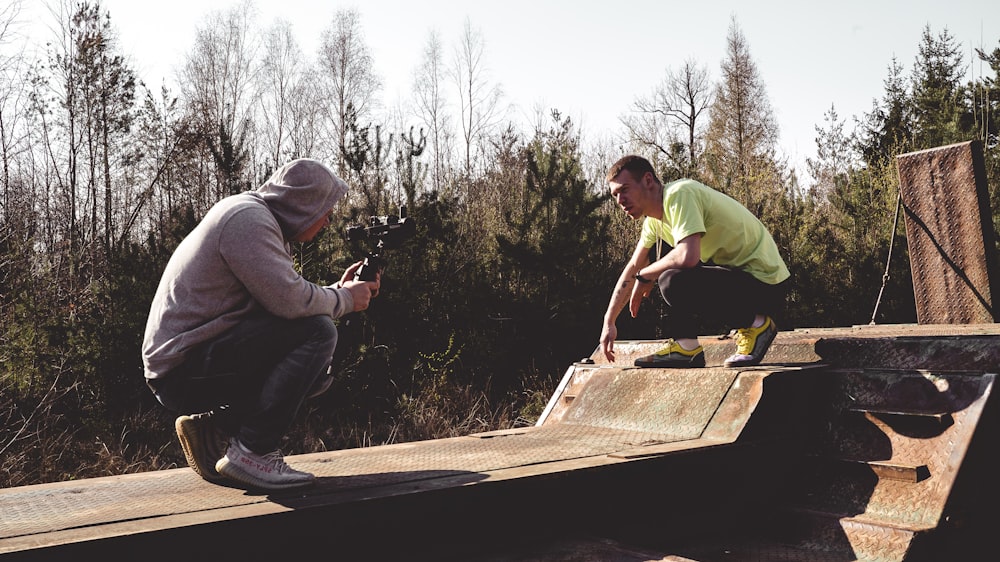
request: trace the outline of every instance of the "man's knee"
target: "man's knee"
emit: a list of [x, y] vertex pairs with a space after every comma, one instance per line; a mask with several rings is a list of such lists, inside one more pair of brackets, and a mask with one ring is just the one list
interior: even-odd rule
[[658, 278], [658, 286], [665, 301], [672, 306], [676, 303], [683, 302], [696, 292], [699, 284], [697, 282], [694, 268], [678, 268], [665, 270]]
[[336, 324], [330, 316], [324, 315], [317, 315], [305, 319], [309, 324], [309, 329], [310, 337], [320, 345], [328, 348], [332, 358], [338, 339], [338, 333]]
[[668, 269], [661, 273], [658, 279], [658, 283], [661, 288], [668, 288], [675, 283], [675, 281], [679, 276], [682, 280], [686, 271], [691, 271], [680, 268]]

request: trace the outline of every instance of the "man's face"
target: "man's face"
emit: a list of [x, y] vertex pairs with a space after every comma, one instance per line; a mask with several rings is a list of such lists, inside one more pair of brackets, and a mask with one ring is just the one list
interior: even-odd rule
[[330, 217], [332, 210], [325, 214], [306, 230], [294, 238], [293, 241], [298, 242], [310, 242], [317, 236], [320, 231], [330, 223]]
[[638, 182], [628, 170], [621, 170], [609, 183], [611, 195], [623, 210], [633, 219], [638, 219], [644, 216], [648, 198], [650, 179], [646, 173]]

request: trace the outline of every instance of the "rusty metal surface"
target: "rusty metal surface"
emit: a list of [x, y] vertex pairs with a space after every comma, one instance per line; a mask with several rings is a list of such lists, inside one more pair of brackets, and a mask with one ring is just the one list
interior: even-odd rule
[[[203, 494], [205, 485], [189, 468], [90, 480], [84, 485], [69, 483], [0, 490], [0, 539], [98, 525], [274, 502], [294, 506], [296, 497], [320, 493], [341, 493], [410, 485], [440, 479], [455, 485], [480, 481], [500, 471], [576, 459], [603, 459], [610, 464], [643, 457], [642, 448], [691, 440], [691, 448], [717, 445], [737, 438], [759, 398], [761, 382], [769, 370], [746, 373], [747, 383], [733, 384], [741, 372], [731, 369], [667, 370], [662, 369], [578, 368], [579, 380], [562, 390], [577, 393], [547, 425], [489, 432], [463, 437], [287, 457], [293, 467], [315, 473], [320, 483], [311, 490], [256, 495], [237, 488], [211, 487], [211, 494]], [[727, 418], [715, 432], [716, 440], [708, 444], [695, 443], [719, 412]], [[736, 403], [722, 409], [720, 404], [734, 386], [731, 396]], [[657, 455], [688, 448], [681, 444], [672, 449], [654, 451]]]
[[788, 514], [779, 521], [777, 539], [779, 544], [784, 544], [811, 554], [797, 560], [856, 560], [864, 562], [903, 562], [910, 550], [915, 534], [912, 530], [903, 529], [857, 521], [850, 518], [839, 518], [816, 512], [801, 511]]
[[[818, 337], [812, 334], [810, 330], [796, 330], [792, 331], [779, 331], [762, 364], [768, 366], [809, 363], [821, 360], [815, 353], [814, 346]], [[589, 358], [596, 366], [613, 365], [623, 367], [633, 366], [635, 358], [656, 352], [666, 344], [666, 340], [623, 340], [615, 343], [615, 362], [608, 362], [598, 347]], [[698, 339], [705, 350], [707, 367], [723, 368], [723, 361], [735, 352], [735, 341], [727, 335], [703, 335]]]
[[[1000, 323], [979, 324], [924, 324], [864, 325], [836, 328], [802, 328], [786, 331], [779, 331], [762, 363], [762, 367], [800, 365], [820, 363], [836, 367], [860, 368], [958, 370], [1000, 370]], [[613, 366], [630, 367], [636, 357], [654, 352], [664, 346], [664, 340], [616, 341], [616, 359]], [[720, 367], [724, 359], [733, 353], [733, 341], [723, 336], [701, 336], [700, 341], [704, 348], [708, 365]], [[589, 358], [596, 367], [610, 366], [598, 348]]]
[[974, 141], [900, 155], [897, 159], [918, 322], [922, 324], [955, 324], [993, 322], [999, 317], [993, 303], [998, 283], [993, 230], [981, 143]]
[[951, 493], [993, 387], [997, 375], [959, 372], [831, 370], [827, 373], [829, 412], [818, 416], [815, 431], [808, 441], [808, 458], [788, 495], [793, 515], [786, 535], [807, 541], [804, 546], [834, 548], [839, 544], [856, 554], [859, 560], [904, 561], [917, 534], [930, 532], [941, 525]]
[[702, 438], [724, 441], [735, 441], [745, 427], [756, 408], [762, 396], [764, 381], [773, 371], [768, 370], [750, 369], [739, 374], [715, 414], [711, 419], [702, 434]]
[[[866, 372], [843, 374], [843, 395], [852, 402], [851, 409], [866, 410], [860, 422], [875, 435], [882, 434], [880, 449], [868, 452], [864, 460], [877, 460], [888, 455], [887, 461], [902, 465], [927, 467], [929, 477], [917, 483], [890, 479], [878, 479], [875, 487], [868, 496], [863, 514], [865, 519], [911, 529], [929, 529], [937, 525], [994, 381], [994, 375], [955, 375], [951, 374]], [[924, 413], [946, 412], [950, 415], [946, 422]]]
[[[475, 481], [494, 471], [570, 459], [607, 455], [651, 445], [694, 439], [702, 434], [739, 372], [733, 369], [684, 370], [579, 368], [581, 382], [568, 388], [578, 393], [558, 416], [562, 423], [455, 438], [288, 457], [294, 467], [314, 473], [321, 480], [321, 487], [342, 491], [376, 487], [445, 477]], [[188, 469], [158, 472], [153, 479], [146, 475], [131, 475], [88, 481], [87, 485], [39, 486], [0, 490], [0, 538], [71, 528], [85, 520], [88, 525], [267, 502], [276, 496], [252, 495], [238, 489], [219, 488], [207, 496], [193, 492], [204, 483]], [[746, 420], [750, 414], [739, 409]], [[121, 501], [128, 496], [136, 501]]]
[[1000, 338], [996, 335], [985, 335], [957, 338], [907, 337], [875, 339], [849, 338], [818, 341], [815, 352], [826, 360], [835, 361], [838, 367], [849, 368], [950, 370], [964, 370], [995, 371], [1000, 369]]
[[702, 434], [739, 372], [731, 369], [693, 369], [689, 370], [651, 369], [600, 369], [578, 370], [587, 382], [566, 405], [566, 411], [561, 417], [562, 424], [580, 424], [631, 431], [648, 432], [658, 431], [667, 433], [669, 441], [697, 438]]
[[[618, 430], [598, 427], [557, 425], [494, 438], [464, 437], [287, 457], [289, 464], [298, 469], [314, 473], [320, 480], [319, 489], [339, 492], [446, 477], [465, 478], [470, 482], [481, 480], [493, 471], [560, 460], [606, 455], [612, 452], [631, 449], [646, 443], [667, 441], [674, 437], [665, 432]], [[205, 493], [204, 483], [189, 468], [89, 480], [84, 484], [42, 485], [0, 490], [0, 539], [90, 525], [267, 502], [308, 492], [284, 492], [273, 494], [251, 494], [236, 488], [212, 487], [210, 495]]]

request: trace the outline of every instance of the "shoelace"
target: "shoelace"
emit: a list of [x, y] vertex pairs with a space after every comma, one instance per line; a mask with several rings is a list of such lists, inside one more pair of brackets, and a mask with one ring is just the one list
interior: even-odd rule
[[675, 341], [671, 339], [667, 345], [656, 352], [656, 355], [661, 356], [666, 356], [675, 351], [675, 348], [680, 349], [680, 346]]
[[736, 334], [737, 348], [737, 353], [741, 355], [751, 355], [753, 348], [754, 338], [750, 337], [749, 333], [750, 329], [738, 329]]
[[291, 467], [285, 462], [282, 452], [278, 449], [261, 456], [264, 462], [279, 473], [284, 473], [292, 471]]
[[285, 456], [280, 449], [276, 449], [265, 455], [261, 455], [261, 458], [279, 474], [286, 474], [299, 473], [299, 471], [294, 469], [285, 462]]

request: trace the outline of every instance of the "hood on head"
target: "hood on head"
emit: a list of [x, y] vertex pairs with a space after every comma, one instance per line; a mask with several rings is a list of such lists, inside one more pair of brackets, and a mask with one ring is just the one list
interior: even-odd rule
[[273, 213], [281, 227], [286, 240], [291, 240], [309, 228], [328, 212], [347, 194], [347, 184], [322, 163], [316, 160], [304, 158], [291, 161], [279, 168], [257, 191]]

